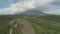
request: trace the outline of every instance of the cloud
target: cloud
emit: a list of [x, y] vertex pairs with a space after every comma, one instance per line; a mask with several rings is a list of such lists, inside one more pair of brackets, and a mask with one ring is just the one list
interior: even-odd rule
[[[33, 1], [28, 1], [26, 2], [18, 2], [14, 4], [11, 4], [8, 8], [4, 8], [0, 10], [0, 14], [15, 14], [18, 12], [22, 12], [29, 9], [35, 8], [35, 2]], [[3, 12], [4, 12], [5, 13], [3, 13]]]
[[53, 2], [46, 5], [47, 7], [48, 8], [50, 9], [46, 11], [43, 11], [43, 13], [50, 14], [60, 15], [60, 1], [58, 0], [57, 0], [53, 1]]
[[[34, 9], [37, 8], [45, 13], [50, 13], [51, 14], [54, 13], [54, 11], [50, 10], [50, 8], [49, 7], [52, 7], [49, 4], [52, 3], [54, 0], [24, 0], [24, 1], [21, 1], [21, 0], [18, 2], [17, 3], [12, 3], [8, 8], [3, 8], [3, 9], [0, 9], [0, 15], [4, 14], [5, 15], [5, 14], [15, 14], [19, 12], [20, 13], [30, 9], [31, 10], [31, 9]], [[8, 0], [9, 2], [13, 2], [11, 0]], [[45, 12], [44, 12], [45, 11]], [[47, 11], [47, 12], [46, 12]]]
[[60, 0], [55, 0], [55, 1], [49, 4], [53, 5], [60, 5]]
[[51, 14], [60, 15], [60, 9], [55, 10], [45, 11], [42, 11], [47, 14]]

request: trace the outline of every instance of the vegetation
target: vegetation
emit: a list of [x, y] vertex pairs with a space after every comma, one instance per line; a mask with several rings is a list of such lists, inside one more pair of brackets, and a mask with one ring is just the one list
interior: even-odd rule
[[[8, 23], [14, 19], [20, 18], [19, 16], [0, 16], [0, 34], [9, 34], [11, 28], [13, 28], [13, 34], [20, 34], [22, 32], [20, 31], [21, 28], [20, 26], [20, 24], [17, 25], [17, 27], [13, 28], [14, 25], [16, 24], [16, 21], [12, 25]], [[17, 32], [15, 33], [15, 32]], [[12, 26], [13, 25], [13, 26]], [[19, 33], [18, 33], [19, 32]]]
[[18, 24], [17, 27], [12, 27], [17, 23], [16, 20], [13, 24], [13, 26], [10, 24], [9, 23], [11, 20], [19, 18], [22, 19], [24, 19], [30, 22], [33, 28], [36, 32], [36, 34], [60, 34], [60, 16], [52, 15], [42, 15], [44, 16], [40, 15], [42, 16], [0, 16], [0, 34], [9, 34], [10, 29], [13, 28], [13, 34], [22, 34], [21, 31], [22, 26], [19, 26], [22, 24]]
[[22, 24], [18, 24], [17, 27], [13, 28], [13, 33], [11, 34], [22, 34], [21, 30], [22, 26], [19, 26]]
[[27, 20], [31, 23], [33, 27], [36, 32], [36, 34], [60, 34], [60, 16], [50, 15], [47, 15], [43, 16], [27, 16], [27, 18], [24, 18]]

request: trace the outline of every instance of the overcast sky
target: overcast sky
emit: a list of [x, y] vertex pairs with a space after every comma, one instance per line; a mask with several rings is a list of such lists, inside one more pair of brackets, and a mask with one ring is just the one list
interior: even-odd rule
[[15, 14], [19, 12], [21, 13], [30, 9], [31, 10], [32, 9], [36, 9], [34, 8], [40, 7], [37, 9], [40, 9], [43, 13], [52, 14], [60, 15], [60, 1], [58, 0], [0, 0], [0, 15], [4, 15], [7, 14], [5, 15], [10, 14]]

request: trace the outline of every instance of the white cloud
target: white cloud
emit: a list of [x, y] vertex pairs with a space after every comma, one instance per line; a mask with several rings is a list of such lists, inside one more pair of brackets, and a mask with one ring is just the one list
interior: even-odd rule
[[43, 13], [50, 14], [60, 15], [60, 9], [52, 10], [54, 9], [47, 11], [43, 11]]
[[[51, 3], [53, 1], [51, 0], [32, 0], [34, 1], [30, 0], [27, 0], [23, 1], [21, 3], [21, 1], [14, 4], [13, 2], [8, 8], [6, 8], [0, 9], [0, 15], [3, 14], [16, 14], [17, 12], [21, 12], [20, 13], [25, 11], [29, 9], [33, 9], [37, 7], [46, 5], [47, 3]], [[13, 1], [9, 0], [7, 1], [11, 2]], [[42, 11], [43, 11], [43, 10], [42, 9]]]
[[[60, 1], [58, 0], [55, 1], [50, 4], [49, 4], [45, 6], [49, 8], [49, 10], [47, 11], [43, 11], [43, 13], [49, 14], [60, 15], [60, 3], [59, 5]], [[57, 3], [57, 1], [58, 1], [58, 2]]]
[[[35, 2], [33, 1], [28, 1], [26, 2], [18, 2], [14, 4], [11, 4], [8, 8], [4, 8], [0, 10], [1, 11], [0, 14], [10, 14], [14, 14], [18, 12], [22, 12], [29, 9], [35, 8]], [[3, 12], [4, 12], [5, 13], [3, 13]]]

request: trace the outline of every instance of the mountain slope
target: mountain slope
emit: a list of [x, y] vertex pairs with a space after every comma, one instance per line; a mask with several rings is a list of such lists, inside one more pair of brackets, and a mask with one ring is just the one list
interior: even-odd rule
[[45, 14], [41, 12], [43, 11], [37, 10], [28, 10], [26, 11], [25, 11], [21, 13], [17, 13], [17, 15], [38, 15]]

